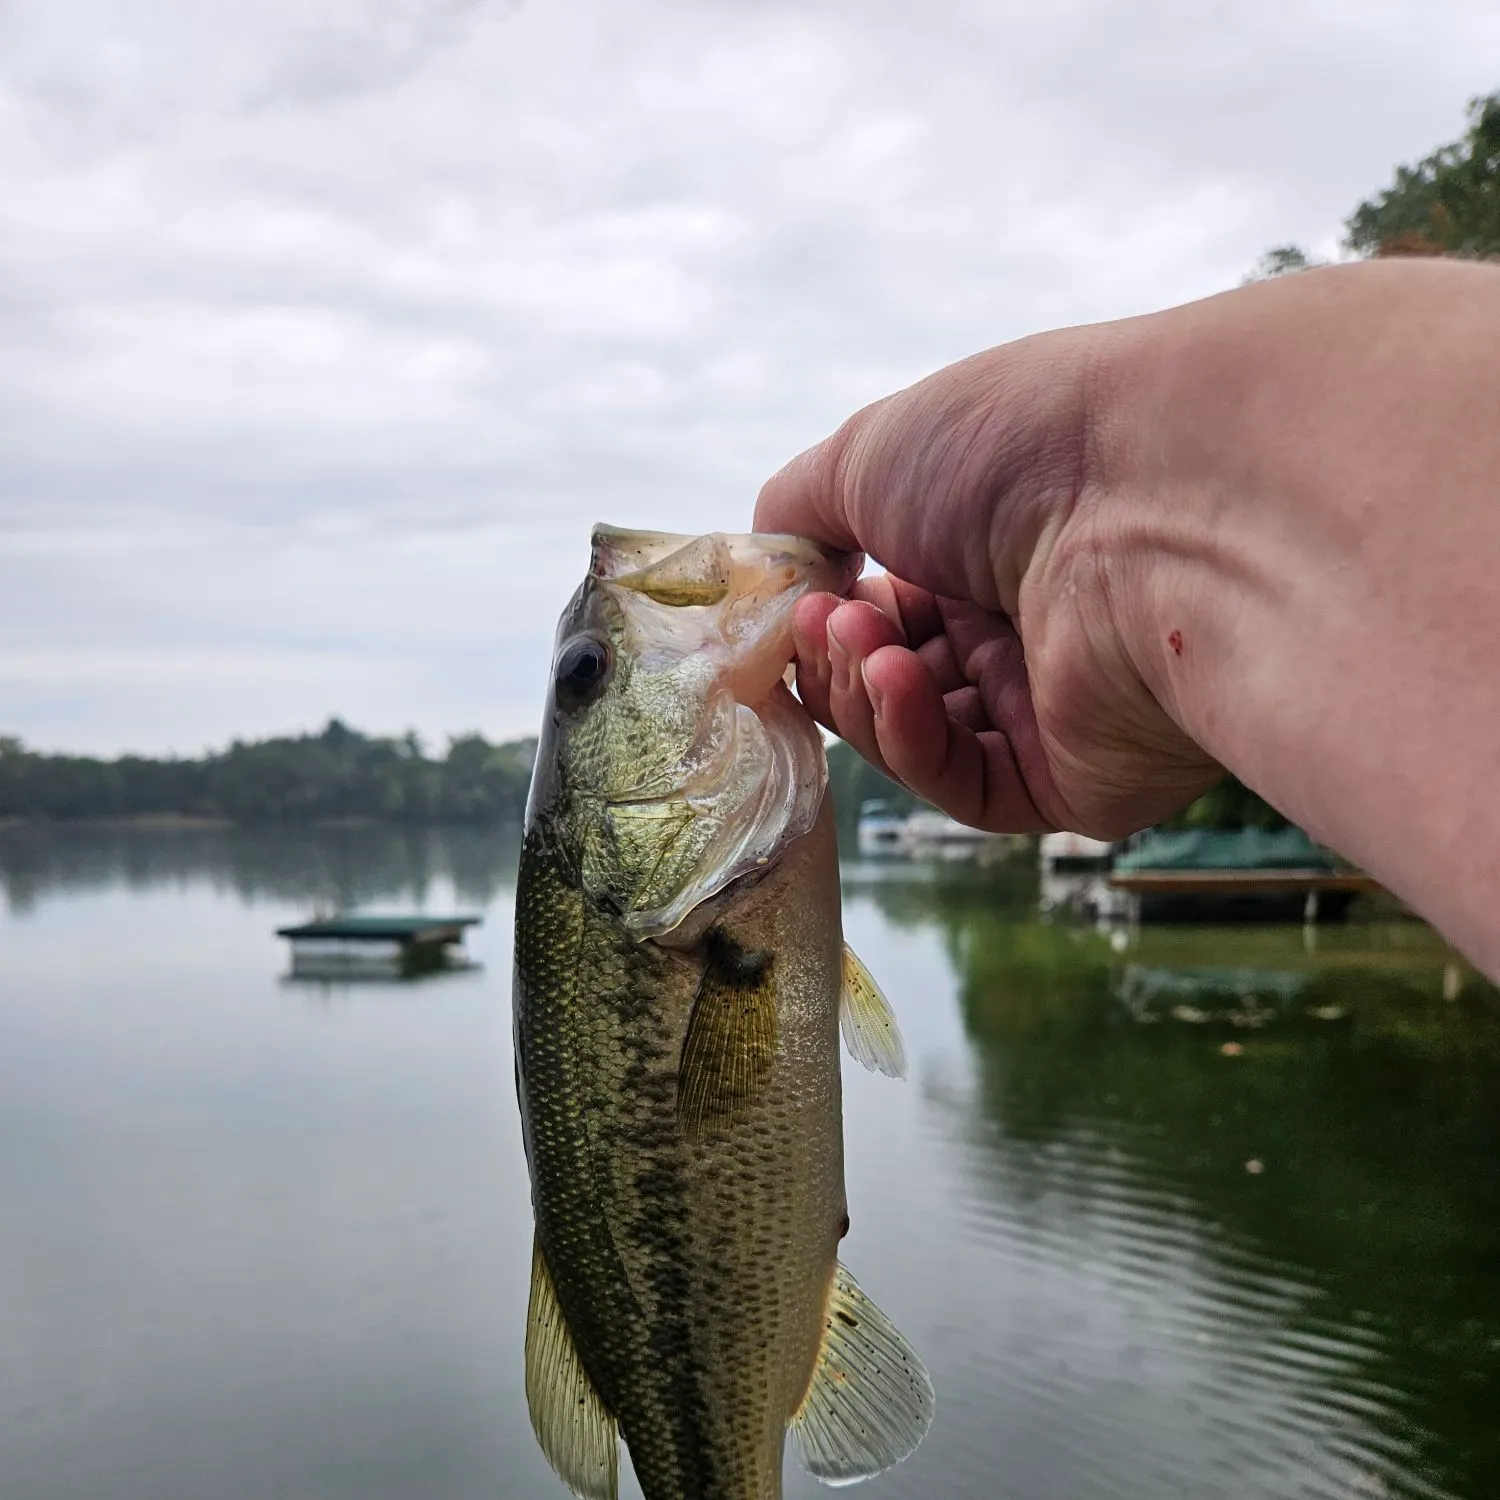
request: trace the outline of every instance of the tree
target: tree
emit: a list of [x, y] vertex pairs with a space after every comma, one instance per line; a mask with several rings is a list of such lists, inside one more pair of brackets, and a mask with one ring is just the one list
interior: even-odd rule
[[1392, 186], [1360, 204], [1346, 223], [1346, 246], [1359, 256], [1437, 255], [1500, 256], [1500, 96], [1499, 92], [1472, 100], [1468, 108], [1469, 129], [1459, 140], [1442, 146], [1417, 163], [1398, 167]]
[[1313, 260], [1300, 246], [1289, 244], [1271, 249], [1264, 253], [1254, 269], [1244, 280], [1244, 284], [1271, 279], [1309, 269], [1321, 263]]

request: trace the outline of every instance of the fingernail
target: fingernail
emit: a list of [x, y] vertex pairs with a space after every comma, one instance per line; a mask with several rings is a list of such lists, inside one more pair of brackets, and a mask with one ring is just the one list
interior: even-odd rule
[[883, 718], [883, 693], [869, 678], [867, 669], [868, 663], [861, 663], [861, 676], [865, 691], [871, 705], [873, 714], [876, 719]]
[[833, 623], [833, 617], [830, 616], [826, 629], [831, 675], [831, 685], [834, 691], [841, 692], [847, 691], [850, 681], [850, 661], [848, 652], [836, 634]]

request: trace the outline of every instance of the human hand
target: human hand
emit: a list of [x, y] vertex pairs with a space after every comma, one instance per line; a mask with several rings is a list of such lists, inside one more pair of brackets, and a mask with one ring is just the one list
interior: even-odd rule
[[1127, 377], [1129, 335], [1108, 327], [1043, 336], [968, 359], [860, 412], [827, 441], [797, 459], [765, 485], [756, 508], [756, 530], [798, 532], [835, 547], [863, 550], [891, 571], [857, 583], [848, 602], [823, 594], [802, 601], [795, 620], [799, 694], [815, 717], [909, 789], [966, 823], [998, 831], [1067, 829], [1115, 838], [1167, 815], [1209, 786], [1222, 770], [1174, 720], [1143, 681], [1116, 613], [1127, 594], [1115, 573], [1130, 557], [1110, 551], [1115, 508], [1095, 415], [1110, 409], [1103, 383]]
[[764, 486], [754, 524], [865, 552], [891, 572], [857, 584], [852, 600], [804, 599], [797, 618], [798, 685], [813, 714], [913, 790], [966, 823], [998, 830], [1065, 828], [1114, 839], [1187, 803], [1226, 767], [1294, 822], [1387, 885], [1500, 980], [1493, 892], [1500, 887], [1500, 812], [1489, 793], [1500, 726], [1500, 593], [1493, 585], [1499, 550], [1500, 268], [1432, 259], [1372, 262], [1281, 277], [1143, 318], [1039, 336], [961, 362], [860, 413]]

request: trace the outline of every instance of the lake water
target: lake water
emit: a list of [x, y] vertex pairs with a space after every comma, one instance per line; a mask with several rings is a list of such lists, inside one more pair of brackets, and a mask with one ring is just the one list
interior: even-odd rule
[[[1274, 1500], [1500, 1496], [1500, 1000], [1416, 924], [1280, 929], [1146, 930], [1121, 947], [1092, 930], [1037, 921], [1035, 869], [848, 868], [846, 929], [902, 1017], [913, 1069], [904, 1085], [846, 1067], [851, 1269], [926, 1357], [938, 1392], [938, 1418], [917, 1456], [860, 1493], [911, 1500]], [[512, 1081], [509, 996], [514, 846], [494, 837], [364, 831], [281, 837], [216, 832], [0, 834], [0, 1496], [31, 1500], [560, 1500], [527, 1426], [520, 1377], [531, 1219]], [[482, 968], [406, 984], [293, 983], [273, 928], [322, 904], [483, 911], [469, 945]], [[822, 1494], [788, 1462], [788, 1496]]]

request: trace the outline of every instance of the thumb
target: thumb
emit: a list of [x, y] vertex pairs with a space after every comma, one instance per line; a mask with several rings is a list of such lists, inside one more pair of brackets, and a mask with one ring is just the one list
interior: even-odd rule
[[861, 550], [893, 573], [941, 597], [970, 601], [992, 611], [1015, 612], [1019, 585], [1043, 537], [1063, 523], [1085, 486], [1102, 371], [1113, 364], [1101, 356], [1121, 341], [1108, 327], [1040, 335], [960, 361], [850, 417], [831, 437], [794, 460], [764, 486], [755, 513], [756, 530], [795, 532], [841, 550]]

